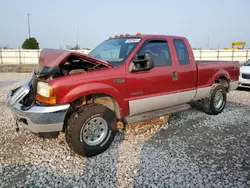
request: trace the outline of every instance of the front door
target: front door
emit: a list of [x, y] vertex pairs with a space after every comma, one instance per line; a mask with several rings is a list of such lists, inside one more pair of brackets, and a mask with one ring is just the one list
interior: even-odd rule
[[145, 52], [153, 54], [153, 56], [155, 67], [149, 71], [133, 72], [128, 71], [126, 84], [127, 90], [126, 97], [129, 103], [130, 116], [133, 115], [166, 107], [168, 104], [167, 98], [165, 97], [168, 93], [173, 92], [177, 88], [173, 79], [173, 70], [172, 61], [170, 53], [168, 41], [164, 39], [151, 39], [146, 41], [138, 51], [137, 54], [138, 55], [144, 54]]

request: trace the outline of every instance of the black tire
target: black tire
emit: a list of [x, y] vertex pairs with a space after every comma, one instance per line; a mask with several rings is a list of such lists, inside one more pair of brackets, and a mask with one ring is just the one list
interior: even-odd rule
[[[81, 107], [75, 112], [70, 116], [67, 122], [66, 135], [66, 140], [70, 148], [76, 153], [82, 156], [89, 157], [97, 155], [105, 151], [111, 144], [117, 132], [117, 120], [114, 112], [112, 111], [108, 108], [100, 104], [98, 104], [92, 103], [94, 104], [86, 105]], [[107, 132], [103, 138], [105, 138], [99, 144], [95, 145], [90, 145], [85, 142], [83, 137], [82, 130], [86, 131], [87, 130], [83, 128], [87, 125], [87, 122], [89, 127], [90, 126], [88, 122], [92, 119], [90, 118], [96, 118], [96, 117], [100, 118], [99, 117], [104, 119], [108, 125]]]
[[[227, 99], [227, 93], [225, 87], [219, 84], [214, 84], [209, 94], [206, 98], [201, 100], [201, 105], [204, 112], [211, 115], [217, 115], [223, 111], [226, 105]], [[223, 98], [223, 100], [220, 106], [218, 107], [217, 108], [214, 100], [215, 96], [215, 95], [219, 90], [222, 94]]]

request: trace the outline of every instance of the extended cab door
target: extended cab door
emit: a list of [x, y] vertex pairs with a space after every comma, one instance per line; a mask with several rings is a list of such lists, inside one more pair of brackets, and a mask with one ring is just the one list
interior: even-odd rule
[[174, 50], [173, 51], [173, 56], [176, 57], [173, 61], [176, 66], [175, 65], [176, 68], [175, 73], [177, 78], [175, 82], [176, 84], [177, 89], [180, 94], [180, 96], [187, 100], [182, 102], [188, 102], [193, 99], [196, 93], [197, 85], [197, 68], [191, 47], [188, 42], [185, 38], [173, 38], [172, 42], [173, 42], [174, 47], [173, 45]]
[[[176, 91], [176, 83], [173, 77], [173, 73], [176, 69], [174, 69], [168, 42], [166, 39], [149, 39], [151, 40], [146, 40], [136, 54], [138, 56], [148, 53], [152, 54], [154, 63], [154, 68], [146, 71], [130, 72], [128, 67], [128, 72], [126, 78], [127, 98], [129, 105], [130, 115], [132, 115], [163, 108], [172, 104], [178, 103], [178, 97], [173, 101], [169, 101], [166, 95]], [[130, 62], [130, 66], [131, 64], [134, 62]]]

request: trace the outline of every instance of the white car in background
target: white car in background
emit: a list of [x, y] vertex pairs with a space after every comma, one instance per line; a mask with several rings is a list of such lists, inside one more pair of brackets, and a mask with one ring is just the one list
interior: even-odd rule
[[250, 59], [246, 61], [240, 69], [239, 83], [239, 87], [250, 88]]

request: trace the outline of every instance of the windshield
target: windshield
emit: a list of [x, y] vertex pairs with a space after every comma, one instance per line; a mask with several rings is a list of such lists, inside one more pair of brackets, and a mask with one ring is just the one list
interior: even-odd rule
[[244, 65], [245, 66], [250, 66], [250, 59], [247, 61], [246, 62]]
[[140, 40], [140, 38], [130, 38], [126, 37], [128, 38], [116, 38], [108, 40], [107, 40], [103, 42], [91, 51], [88, 55], [96, 58], [101, 59], [106, 61], [114, 66], [120, 65], [128, 56], [132, 50], [138, 43]]

